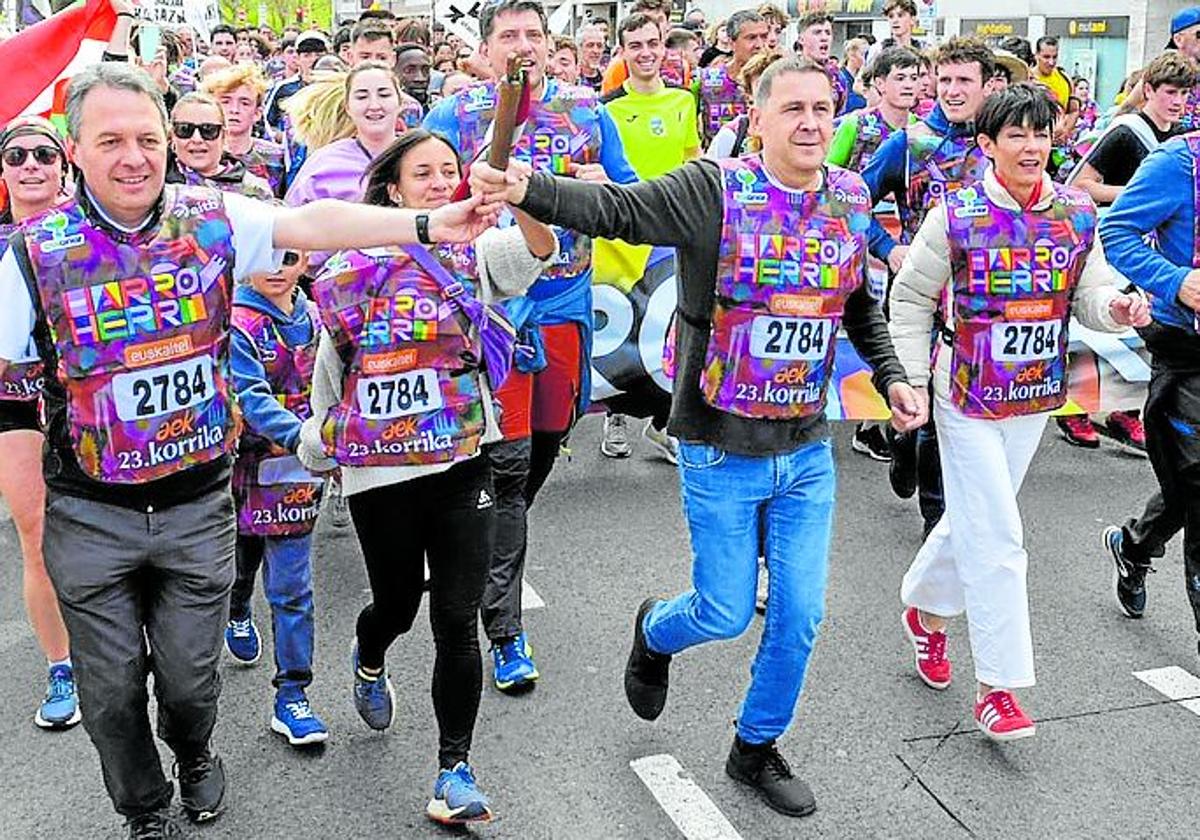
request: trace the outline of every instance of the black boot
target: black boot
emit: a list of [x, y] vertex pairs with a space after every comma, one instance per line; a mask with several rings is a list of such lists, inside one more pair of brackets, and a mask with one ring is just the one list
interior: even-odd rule
[[179, 781], [180, 802], [185, 812], [192, 821], [198, 823], [215, 819], [223, 809], [226, 783], [222, 760], [206, 747], [198, 752], [178, 756], [176, 764], [176, 774]]
[[654, 720], [662, 713], [667, 697], [671, 656], [652, 652], [645, 641], [643, 627], [645, 617], [659, 599], [651, 598], [643, 602], [636, 613], [633, 645], [624, 674], [624, 683], [627, 699], [631, 707], [640, 718], [650, 721]]
[[736, 735], [726, 763], [726, 773], [735, 780], [751, 786], [772, 809], [789, 816], [800, 817], [812, 814], [816, 809], [815, 797], [807, 784], [793, 774], [788, 764], [778, 751], [774, 742], [758, 745], [747, 744]]

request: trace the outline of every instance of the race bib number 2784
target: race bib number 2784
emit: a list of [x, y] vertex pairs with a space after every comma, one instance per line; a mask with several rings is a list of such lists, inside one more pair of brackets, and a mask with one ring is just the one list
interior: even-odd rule
[[123, 421], [137, 421], [168, 414], [202, 404], [215, 394], [212, 356], [203, 355], [184, 361], [115, 375], [113, 379], [113, 391], [118, 417]]

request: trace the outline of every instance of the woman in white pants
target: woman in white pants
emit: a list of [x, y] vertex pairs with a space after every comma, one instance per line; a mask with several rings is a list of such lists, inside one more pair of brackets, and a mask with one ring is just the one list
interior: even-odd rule
[[[945, 487], [946, 514], [930, 534], [902, 580], [903, 626], [914, 646], [918, 676], [930, 687], [944, 690], [951, 682], [945, 630], [947, 619], [966, 611], [978, 687], [974, 713], [977, 727], [997, 741], [1034, 735], [1034, 725], [1017, 703], [1013, 690], [1034, 685], [1034, 666], [1026, 587], [1027, 556], [1016, 498], [1051, 411], [1066, 402], [1066, 326], [1071, 315], [1090, 328], [1113, 332], [1149, 321], [1148, 306], [1142, 297], [1119, 293], [1096, 236], [1096, 209], [1085, 193], [1054, 184], [1045, 173], [1057, 107], [1041, 88], [1022, 84], [989, 97], [977, 119], [978, 143], [993, 164], [980, 184], [950, 193], [925, 219], [890, 294], [892, 339], [914, 387], [931, 381]], [[935, 335], [931, 361], [930, 334]]]

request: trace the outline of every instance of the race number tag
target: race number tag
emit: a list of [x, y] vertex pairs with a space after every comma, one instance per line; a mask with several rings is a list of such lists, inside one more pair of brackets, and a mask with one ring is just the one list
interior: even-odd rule
[[199, 405], [209, 400], [215, 393], [212, 356], [202, 355], [181, 362], [114, 375], [112, 385], [118, 416], [122, 421], [135, 421], [172, 413]]
[[368, 419], [387, 419], [437, 410], [443, 408], [443, 399], [439, 386], [436, 370], [427, 368], [390, 376], [363, 378], [357, 382], [357, 398], [360, 415]]
[[825, 358], [829, 343], [832, 339], [833, 323], [831, 319], [815, 319], [767, 316], [756, 316], [752, 322], [750, 351], [753, 358], [794, 361], [817, 361]]
[[1001, 362], [1025, 362], [1055, 358], [1058, 354], [1061, 322], [1057, 320], [996, 323], [991, 326], [991, 349], [993, 361]]

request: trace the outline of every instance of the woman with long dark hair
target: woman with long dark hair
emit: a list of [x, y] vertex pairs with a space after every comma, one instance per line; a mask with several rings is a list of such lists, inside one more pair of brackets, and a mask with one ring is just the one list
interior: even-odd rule
[[[373, 600], [358, 617], [353, 659], [354, 704], [370, 728], [386, 730], [394, 716], [394, 697], [384, 658], [392, 642], [411, 628], [421, 602], [426, 561], [429, 567], [430, 615], [436, 649], [432, 693], [439, 732], [439, 771], [426, 814], [438, 822], [459, 823], [491, 819], [491, 805], [477, 786], [468, 759], [483, 681], [477, 619], [491, 560], [495, 515], [491, 468], [481, 446], [501, 437], [491, 398], [511, 362], [513, 328], [490, 306], [494, 299], [522, 294], [558, 253], [553, 231], [518, 212], [515, 227], [488, 230], [470, 246], [424, 248], [419, 246], [338, 253], [329, 258], [312, 287], [323, 325], [313, 383], [312, 418], [303, 425], [298, 455], [311, 471], [338, 469], [365, 560]], [[429, 211], [448, 203], [462, 175], [456, 151], [444, 138], [416, 129], [393, 142], [367, 170], [364, 202]]]

